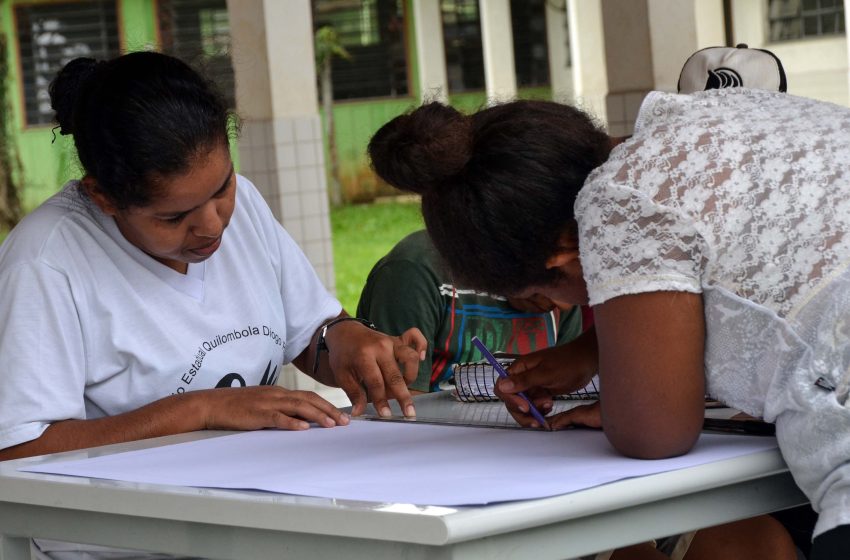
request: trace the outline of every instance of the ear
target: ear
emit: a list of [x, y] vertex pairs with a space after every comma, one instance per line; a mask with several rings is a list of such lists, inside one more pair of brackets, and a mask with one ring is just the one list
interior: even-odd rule
[[109, 216], [113, 216], [117, 214], [118, 210], [108, 197], [103, 192], [100, 188], [96, 179], [89, 175], [87, 175], [82, 178], [81, 183], [83, 189], [87, 195], [98, 207], [102, 211]]
[[574, 232], [568, 229], [560, 235], [557, 246], [553, 254], [546, 260], [546, 269], [559, 268], [564, 268], [579, 260], [579, 253], [578, 240]]

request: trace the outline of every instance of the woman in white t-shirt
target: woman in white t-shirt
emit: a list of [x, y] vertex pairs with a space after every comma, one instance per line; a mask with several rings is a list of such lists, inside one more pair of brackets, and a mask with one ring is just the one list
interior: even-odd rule
[[0, 251], [0, 460], [205, 429], [309, 428], [309, 421], [325, 427], [348, 424], [348, 416], [313, 392], [288, 390], [275, 384], [281, 367], [290, 362], [323, 383], [343, 388], [352, 400], [354, 415], [363, 411], [368, 398], [388, 414], [387, 399], [396, 398], [408, 415], [415, 412], [405, 383], [414, 380], [427, 343], [415, 328], [397, 337], [387, 336], [348, 316], [321, 283], [304, 255], [277, 221], [251, 182], [235, 173], [227, 145], [235, 126], [226, 105], [211, 85], [180, 60], [161, 54], [141, 51], [100, 63], [86, 58], [69, 61], [50, 86], [51, 99], [62, 134], [72, 134], [84, 174], [29, 215], [9, 234]]
[[[794, 476], [819, 514], [813, 558], [850, 557], [850, 321], [850, 109], [781, 93], [735, 88], [682, 95], [651, 92], [642, 105], [632, 138], [611, 139], [582, 111], [556, 103], [519, 101], [491, 107], [468, 116], [434, 102], [393, 120], [376, 133], [369, 146], [374, 168], [389, 184], [422, 194], [423, 215], [435, 245], [458, 280], [481, 290], [521, 296], [539, 292], [558, 302], [593, 305], [602, 389], [601, 424], [612, 445], [627, 456], [653, 458], [687, 453], [701, 432], [705, 392], [736, 408], [776, 424], [780, 448]], [[563, 371], [543, 383], [575, 389], [587, 380]], [[512, 386], [499, 386], [505, 395], [527, 387], [520, 375]], [[514, 410], [529, 425], [529, 417]]]

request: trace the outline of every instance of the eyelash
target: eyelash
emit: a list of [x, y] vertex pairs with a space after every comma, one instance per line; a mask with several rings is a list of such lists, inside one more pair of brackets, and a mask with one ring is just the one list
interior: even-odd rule
[[165, 218], [164, 221], [170, 224], [178, 224], [183, 221], [183, 220], [186, 216], [186, 214], [180, 214], [180, 215], [169, 218]]
[[[165, 218], [163, 219], [166, 223], [174, 225], [178, 224], [184, 220], [187, 214], [184, 213], [170, 218]], [[224, 196], [230, 188], [233, 182], [231, 179], [222, 189], [213, 195], [213, 198], [220, 198]]]

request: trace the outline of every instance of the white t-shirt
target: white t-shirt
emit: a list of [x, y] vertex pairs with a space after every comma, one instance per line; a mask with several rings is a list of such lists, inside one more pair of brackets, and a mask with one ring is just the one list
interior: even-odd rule
[[[591, 174], [576, 201], [575, 210], [579, 226], [581, 259], [592, 305], [620, 295], [660, 291], [703, 293], [706, 321], [706, 379], [708, 392], [730, 405], [776, 423], [781, 449], [802, 489], [822, 513], [818, 533], [840, 523], [850, 523], [850, 411], [846, 408], [850, 371], [850, 127], [850, 108], [779, 93], [738, 88], [714, 90], [688, 95], [650, 93], [641, 107], [634, 136], [613, 150], [608, 161]], [[829, 393], [815, 385], [819, 377], [838, 387]]]
[[0, 449], [38, 438], [51, 422], [67, 419], [88, 419], [119, 414], [179, 392], [225, 386], [274, 384], [282, 365], [290, 362], [306, 348], [319, 325], [342, 310], [339, 302], [326, 291], [303, 253], [274, 217], [252, 183], [238, 175], [235, 210], [218, 251], [203, 263], [190, 264], [185, 276], [150, 257], [123, 238], [112, 218], [105, 215], [80, 192], [73, 181], [20, 222], [0, 249]]

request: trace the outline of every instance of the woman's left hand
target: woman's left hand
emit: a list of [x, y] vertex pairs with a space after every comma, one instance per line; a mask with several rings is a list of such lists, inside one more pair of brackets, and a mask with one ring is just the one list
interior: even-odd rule
[[334, 383], [345, 391], [352, 403], [352, 415], [357, 416], [364, 412], [368, 401], [372, 402], [375, 408], [382, 417], [392, 415], [388, 402], [389, 397], [396, 399], [405, 416], [416, 416], [413, 401], [407, 386], [417, 378], [420, 361], [424, 360], [428, 342], [418, 328], [412, 328], [397, 336], [390, 336], [371, 329], [355, 321], [343, 321], [332, 326], [326, 333], [329, 363]]
[[549, 417], [547, 421], [551, 430], [560, 430], [569, 427], [584, 427], [602, 429], [602, 424], [601, 411], [599, 401], [591, 404], [577, 406], [561, 413]]

